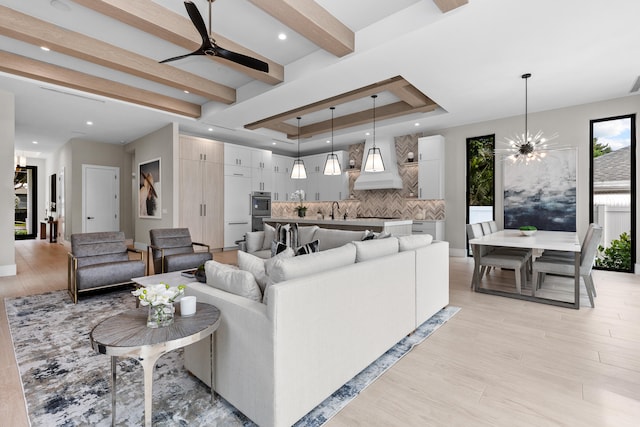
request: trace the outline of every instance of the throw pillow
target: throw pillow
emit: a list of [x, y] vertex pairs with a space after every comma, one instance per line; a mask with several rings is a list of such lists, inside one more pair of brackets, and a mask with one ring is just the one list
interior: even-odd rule
[[264, 231], [258, 231], [254, 232], [249, 232], [245, 234], [246, 244], [246, 251], [252, 253], [261, 250], [264, 244], [265, 235]]
[[414, 250], [420, 247], [424, 247], [432, 243], [433, 237], [429, 234], [418, 234], [414, 235], [398, 236], [399, 246], [399, 250], [402, 251]]
[[268, 277], [271, 273], [272, 268], [275, 262], [280, 259], [284, 259], [294, 257], [295, 253], [292, 248], [286, 247], [286, 249], [275, 256], [264, 260], [265, 271], [268, 281]]
[[277, 241], [274, 240], [271, 245], [271, 257], [273, 257], [280, 253], [284, 251], [284, 250], [289, 247], [284, 243]]
[[239, 270], [237, 267], [208, 260], [205, 264], [205, 269], [207, 277], [207, 285], [215, 288], [256, 301], [261, 301], [262, 297], [261, 291], [253, 275], [247, 271]]
[[264, 224], [264, 239], [262, 249], [265, 250], [270, 249], [271, 243], [276, 237], [276, 235], [275, 228], [268, 224]]
[[353, 243], [356, 247], [356, 262], [362, 262], [397, 253], [399, 249], [398, 238], [393, 237], [382, 239], [377, 239], [365, 241], [354, 241]]
[[295, 252], [296, 256], [319, 252], [319, 242], [320, 241], [316, 240], [314, 241], [306, 244], [299, 247], [297, 247]]
[[362, 239], [362, 241], [372, 240], [375, 238], [375, 234], [373, 231], [369, 230], [365, 230], [364, 235]]
[[265, 260], [256, 256], [242, 251], [237, 251], [237, 257], [238, 265], [239, 269], [250, 272], [254, 277], [260, 289], [263, 293], [265, 288], [267, 279], [265, 267]]
[[291, 225], [289, 232], [289, 246], [293, 247], [297, 247], [299, 244], [298, 242], [298, 238], [299, 228], [297, 223], [295, 223]]

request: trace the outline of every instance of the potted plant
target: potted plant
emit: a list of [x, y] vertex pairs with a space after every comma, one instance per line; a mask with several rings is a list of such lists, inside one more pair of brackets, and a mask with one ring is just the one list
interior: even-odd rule
[[524, 226], [520, 226], [519, 229], [521, 234], [527, 236], [534, 235], [537, 230], [538, 229], [534, 226], [530, 225], [526, 225]]
[[299, 205], [296, 206], [295, 209], [297, 211], [298, 217], [305, 217], [307, 208], [303, 203], [305, 197], [305, 193], [304, 190], [299, 189], [292, 193], [292, 199], [295, 200], [297, 199], [299, 201]]

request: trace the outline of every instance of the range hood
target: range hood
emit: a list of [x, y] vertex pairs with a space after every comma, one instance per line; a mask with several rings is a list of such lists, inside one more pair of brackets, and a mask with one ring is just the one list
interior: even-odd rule
[[354, 190], [403, 189], [403, 183], [398, 171], [397, 159], [395, 145], [393, 137], [376, 139], [376, 147], [380, 149], [385, 168], [385, 172], [365, 172], [364, 167], [369, 148], [373, 148], [373, 140], [369, 138], [365, 143], [363, 156], [360, 176], [356, 180], [354, 184]]

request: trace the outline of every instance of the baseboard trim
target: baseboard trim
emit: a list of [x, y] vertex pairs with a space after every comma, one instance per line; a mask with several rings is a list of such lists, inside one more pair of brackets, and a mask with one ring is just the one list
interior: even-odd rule
[[10, 264], [12, 265], [8, 265], [0, 266], [0, 277], [14, 276], [17, 275], [17, 268], [16, 264]]

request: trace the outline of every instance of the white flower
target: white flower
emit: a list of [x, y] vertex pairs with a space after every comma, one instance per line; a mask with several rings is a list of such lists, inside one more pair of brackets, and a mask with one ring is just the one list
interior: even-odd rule
[[148, 285], [146, 287], [142, 287], [132, 291], [132, 294], [140, 299], [140, 304], [144, 306], [151, 305], [151, 306], [164, 305], [168, 305], [173, 303], [177, 297], [184, 294], [185, 285], [180, 285], [176, 287], [172, 287], [167, 284], [161, 283], [160, 284]]

